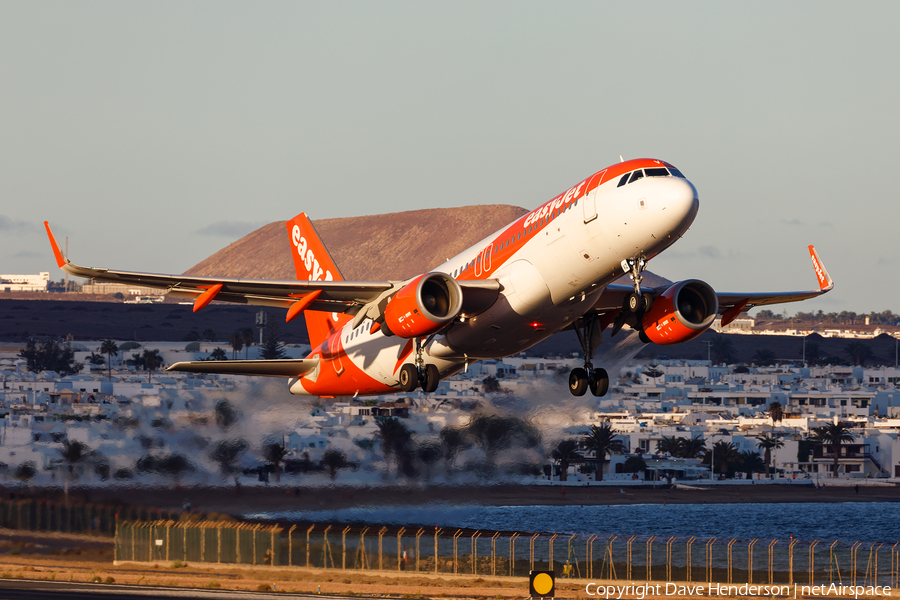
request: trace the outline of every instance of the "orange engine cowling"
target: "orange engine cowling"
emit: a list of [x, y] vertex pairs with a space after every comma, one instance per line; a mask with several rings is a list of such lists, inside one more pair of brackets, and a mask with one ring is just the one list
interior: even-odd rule
[[446, 324], [458, 316], [462, 307], [462, 291], [458, 283], [446, 273], [433, 272], [421, 276], [411, 281], [393, 296], [384, 311], [384, 322], [382, 327], [386, 334], [407, 338], [421, 337], [437, 332]]
[[651, 309], [643, 316], [641, 323], [644, 334], [648, 340], [661, 345], [666, 345], [684, 342], [693, 339], [708, 329], [715, 319], [718, 311], [718, 300], [715, 291], [705, 282], [698, 280], [685, 280], [672, 285], [661, 294], [654, 298]]

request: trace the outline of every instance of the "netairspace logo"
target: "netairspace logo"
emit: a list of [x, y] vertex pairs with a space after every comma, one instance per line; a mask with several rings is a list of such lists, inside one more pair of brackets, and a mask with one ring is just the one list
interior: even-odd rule
[[873, 598], [890, 596], [892, 588], [885, 586], [848, 586], [835, 584], [814, 586], [804, 585], [753, 585], [749, 584], [737, 585], [712, 583], [695, 585], [670, 583], [648, 583], [620, 585], [605, 585], [592, 582], [586, 585], [585, 593], [589, 596], [620, 600], [633, 598], [639, 600], [651, 596], [695, 596], [699, 597], [776, 596], [797, 598], [811, 596], [852, 598]]

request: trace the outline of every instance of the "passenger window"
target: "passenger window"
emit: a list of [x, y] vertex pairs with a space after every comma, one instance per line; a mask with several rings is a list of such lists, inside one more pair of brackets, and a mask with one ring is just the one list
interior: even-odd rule
[[625, 185], [628, 182], [629, 174], [624, 174], [620, 179], [617, 185], [617, 187], [621, 187]]
[[664, 177], [669, 176], [668, 170], [664, 168], [652, 168], [648, 169], [645, 169], [645, 175], [648, 177]]
[[638, 170], [633, 173], [632, 174], [630, 178], [628, 183], [631, 183], [636, 181], [643, 177], [644, 175], [642, 170]]

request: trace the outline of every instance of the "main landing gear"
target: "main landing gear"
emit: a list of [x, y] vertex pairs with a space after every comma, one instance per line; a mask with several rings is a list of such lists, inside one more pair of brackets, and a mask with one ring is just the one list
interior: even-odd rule
[[585, 359], [584, 368], [576, 368], [571, 371], [569, 378], [569, 388], [571, 393], [576, 396], [583, 396], [589, 387], [593, 396], [603, 396], [607, 393], [609, 386], [609, 377], [607, 371], [602, 368], [594, 368], [591, 361], [593, 357], [595, 348], [602, 340], [602, 332], [600, 323], [595, 314], [590, 314], [582, 317], [581, 322], [575, 324], [575, 330], [583, 349]]
[[401, 368], [398, 377], [401, 390], [405, 392], [409, 392], [413, 391], [420, 386], [425, 393], [433, 393], [437, 389], [440, 379], [439, 371], [435, 365], [431, 364], [425, 364], [424, 359], [424, 348], [419, 338], [415, 338], [415, 349], [416, 355], [415, 364], [404, 364]]

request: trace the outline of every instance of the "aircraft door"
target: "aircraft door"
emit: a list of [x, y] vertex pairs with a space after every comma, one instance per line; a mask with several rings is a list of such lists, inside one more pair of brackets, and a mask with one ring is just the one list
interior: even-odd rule
[[585, 188], [592, 190], [583, 198], [583, 205], [584, 223], [587, 223], [597, 218], [596, 203], [597, 191], [597, 187], [601, 184], [606, 173], [606, 169], [592, 176]]
[[476, 257], [474, 269], [475, 269], [475, 277], [480, 277], [483, 273], [485, 274], [491, 270], [491, 256], [493, 248], [493, 243], [491, 243]]
[[343, 373], [344, 369], [342, 361], [341, 334], [340, 330], [333, 335], [329, 341], [330, 361], [334, 368], [337, 375], [339, 376]]

